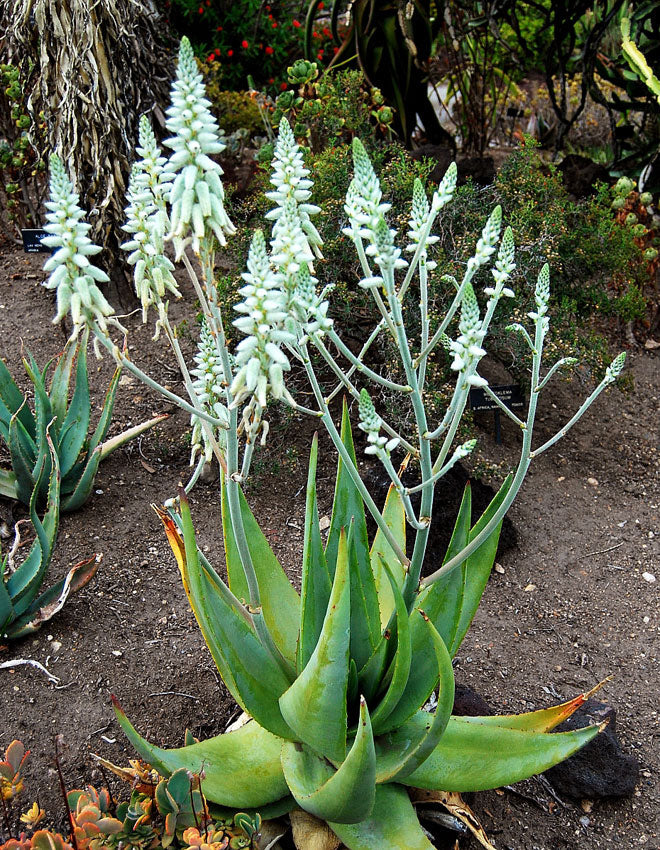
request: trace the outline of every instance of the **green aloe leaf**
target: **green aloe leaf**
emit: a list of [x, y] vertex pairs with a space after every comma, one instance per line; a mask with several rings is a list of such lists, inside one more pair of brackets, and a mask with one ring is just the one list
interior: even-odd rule
[[[51, 381], [49, 393], [53, 415], [57, 418], [56, 430], [59, 435], [66, 416], [72, 371], [80, 342], [69, 338], [58, 361]], [[88, 332], [85, 331], [83, 338], [86, 346]]]
[[[259, 526], [239, 487], [239, 495], [242, 518], [259, 588], [265, 622], [277, 647], [285, 658], [294, 665], [300, 621], [300, 600]], [[229, 587], [238, 598], [248, 600], [249, 590], [236, 543], [227, 502], [226, 482], [222, 480], [222, 518]]]
[[13, 472], [16, 476], [17, 489], [19, 498], [22, 502], [29, 505], [36, 482], [33, 476], [33, 470], [37, 459], [36, 452], [36, 447], [33, 441], [18, 415], [14, 414], [10, 421], [8, 446], [10, 453]]
[[388, 564], [383, 560], [381, 567], [389, 579], [393, 596], [395, 602], [397, 631], [396, 636], [397, 648], [391, 665], [392, 671], [390, 681], [386, 692], [372, 715], [372, 721], [376, 735], [388, 730], [387, 720], [403, 695], [410, 673], [412, 654], [408, 611], [399, 586]]
[[346, 823], [359, 823], [371, 815], [375, 797], [375, 770], [376, 764], [374, 742], [366, 701], [362, 698], [360, 705], [360, 713], [356, 737], [345, 759], [335, 771], [326, 760], [303, 745], [287, 742], [282, 746], [282, 766], [286, 781], [296, 801], [303, 809], [324, 820]]
[[4, 576], [7, 563], [6, 557], [0, 563], [0, 639], [6, 638], [6, 630], [9, 625], [14, 619], [14, 612], [12, 602], [6, 587]]
[[69, 485], [74, 484], [74, 488], [70, 494], [66, 498], [62, 500], [62, 512], [71, 512], [76, 510], [84, 504], [90, 496], [101, 459], [101, 448], [97, 446], [96, 450], [87, 456], [85, 465], [78, 477], [72, 481], [65, 481], [64, 483]]
[[260, 642], [252, 626], [207, 577], [201, 567], [189, 505], [182, 490], [180, 496], [184, 551], [175, 554], [179, 560], [185, 590], [208, 647], [227, 686], [242, 707], [264, 727], [284, 738], [292, 737], [291, 731], [282, 717], [277, 700], [289, 685], [288, 679]]
[[[456, 654], [478, 607], [495, 559], [501, 527], [501, 522], [475, 552], [458, 568], [423, 590], [415, 599], [415, 606], [423, 610], [434, 624], [443, 638], [452, 657]], [[513, 477], [508, 476], [498, 492], [478, 521], [470, 531], [465, 541], [466, 514], [469, 509], [469, 499], [465, 494], [448, 552], [450, 558], [478, 534], [490, 520], [507, 494]]]
[[11, 470], [0, 469], [0, 496], [7, 498], [18, 500], [18, 488], [17, 479], [15, 473]]
[[349, 850], [433, 850], [433, 846], [428, 839], [422, 829], [406, 790], [399, 785], [394, 783], [386, 785], [380, 785], [376, 787], [374, 808], [370, 817], [358, 824], [344, 824], [329, 822], [330, 827]]
[[229, 808], [238, 809], [257, 807], [276, 802], [288, 796], [288, 789], [282, 770], [280, 759], [282, 740], [252, 721], [237, 730], [181, 748], [164, 749], [151, 744], [139, 735], [122, 710], [117, 700], [113, 696], [113, 701], [116, 717], [122, 729], [139, 755], [166, 776], [181, 768], [197, 773], [204, 772], [203, 788], [204, 794], [210, 801]]
[[[118, 385], [121, 373], [119, 366], [114, 373], [105, 396], [104, 402], [100, 418], [89, 444], [88, 452], [92, 452], [102, 443], [110, 427], [115, 400]], [[107, 456], [108, 452], [104, 450], [103, 457]], [[116, 446], [123, 444], [124, 440]]]
[[14, 610], [14, 614], [17, 618], [26, 612], [38, 593], [52, 556], [56, 541], [59, 522], [60, 492], [60, 480], [57, 454], [47, 431], [48, 446], [50, 453], [50, 474], [48, 479], [47, 502], [47, 510], [42, 523], [36, 512], [36, 503], [47, 473], [46, 465], [42, 464], [30, 501], [30, 517], [37, 536], [27, 556], [23, 562], [8, 579], [6, 585]]
[[65, 418], [61, 425], [61, 437], [59, 450], [60, 464], [62, 476], [66, 476], [77, 460], [87, 437], [90, 418], [90, 404], [89, 385], [87, 371], [87, 357], [86, 346], [81, 346], [79, 350], [75, 381], [75, 389]]
[[358, 673], [358, 682], [359, 690], [367, 699], [369, 703], [377, 693], [383, 682], [383, 677], [385, 673], [389, 652], [389, 643], [391, 636], [389, 632], [382, 634], [380, 640], [371, 656], [366, 663]]
[[[454, 701], [454, 678], [451, 658], [440, 635], [427, 617], [420, 611], [422, 618], [429, 632], [436, 660], [438, 675], [438, 699], [436, 708], [433, 714], [427, 713], [427, 720], [424, 733], [408, 747], [399, 763], [393, 763], [387, 766], [383, 764], [379, 765], [378, 782], [399, 780], [416, 770], [434, 750], [440, 741], [447, 727]], [[390, 723], [394, 717], [390, 715]]]
[[[370, 552], [371, 566], [380, 605], [380, 619], [382, 628], [386, 627], [395, 608], [394, 597], [389, 579], [382, 565], [383, 561], [388, 564], [396, 580], [397, 585], [402, 589], [405, 578], [405, 571], [379, 527], [375, 535]], [[406, 547], [406, 527], [405, 510], [400, 495], [392, 484], [388, 492], [383, 512], [383, 517], [387, 526], [405, 553]]]
[[[593, 738], [602, 727], [595, 726], [564, 733], [539, 733], [501, 727], [479, 722], [481, 718], [452, 717], [436, 748], [419, 768], [400, 781], [412, 787], [459, 792], [486, 790], [514, 783], [544, 771], [573, 754]], [[376, 740], [377, 774], [385, 773], [391, 763], [399, 761], [411, 748], [411, 743], [419, 739], [428, 722], [427, 712], [420, 712], [396, 730]]]
[[[365, 575], [370, 568], [369, 547], [363, 500], [340, 456], [338, 464], [331, 520], [326, 547], [326, 558], [330, 575], [334, 576], [339, 544], [339, 540], [342, 529], [348, 529], [352, 520], [355, 524], [355, 547], [361, 574]], [[341, 438], [356, 468], [357, 465], [347, 404], [344, 399], [341, 428]]]
[[589, 691], [580, 694], [576, 697], [563, 703], [544, 709], [517, 715], [495, 715], [475, 718], [480, 725], [489, 725], [532, 732], [547, 732], [553, 729], [567, 719], [609, 680], [607, 679], [597, 685]]
[[15, 383], [5, 363], [0, 358], [0, 399], [2, 403], [0, 410], [4, 419], [6, 415], [5, 410], [9, 415], [6, 420], [7, 425], [12, 415], [17, 415], [29, 435], [32, 439], [36, 439], [36, 428], [34, 419], [26, 403], [26, 398]]
[[299, 739], [310, 746], [316, 752], [335, 762], [342, 762], [346, 756], [347, 711], [346, 703], [349, 672], [350, 620], [350, 581], [346, 535], [341, 531], [335, 575], [321, 634], [309, 662], [295, 681], [281, 697], [279, 702], [283, 717]]
[[36, 599], [22, 616], [12, 622], [6, 633], [7, 639], [14, 639], [21, 638], [36, 631], [46, 622], [61, 610], [69, 596], [86, 585], [96, 572], [100, 558], [94, 556], [77, 564], [71, 568], [65, 577], [40, 595]]
[[[53, 414], [51, 404], [46, 389], [43, 376], [31, 355], [30, 362], [23, 360], [24, 367], [34, 386], [34, 396], [36, 431], [36, 444], [37, 458], [35, 462], [35, 468], [41, 465], [42, 461], [46, 463], [47, 476], [50, 472], [50, 457], [46, 434], [48, 426], [53, 422]], [[51, 425], [50, 432], [50, 437], [54, 442], [56, 453], [59, 442], [54, 436], [55, 428]]]
[[379, 604], [370, 561], [360, 563], [356, 541], [356, 530], [355, 521], [351, 519], [347, 540], [350, 576], [351, 621], [350, 626], [350, 654], [358, 669], [362, 668], [370, 659], [381, 638]]
[[320, 532], [316, 488], [316, 474], [318, 454], [318, 436], [314, 435], [310, 455], [307, 485], [302, 574], [300, 626], [300, 633], [297, 652], [297, 670], [298, 674], [306, 666], [315, 648], [321, 633], [332, 585], [328, 571]]
[[[423, 595], [417, 599], [415, 605], [425, 611], [435, 624], [447, 647], [451, 647], [456, 636], [458, 629], [464, 597], [467, 571], [467, 561], [447, 575], [445, 580], [435, 583], [443, 586], [435, 593], [430, 595], [429, 603], [434, 603], [431, 614], [426, 611], [425, 605], [429, 605]], [[463, 496], [450, 541], [443, 562], [445, 563], [464, 548], [469, 541], [471, 522], [471, 487], [469, 481], [465, 487]]]

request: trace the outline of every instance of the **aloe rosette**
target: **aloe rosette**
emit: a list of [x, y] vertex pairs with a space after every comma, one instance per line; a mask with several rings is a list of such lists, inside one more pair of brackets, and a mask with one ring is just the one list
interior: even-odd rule
[[[197, 546], [188, 502], [182, 494], [180, 514], [159, 512], [180, 569], [186, 593], [216, 665], [233, 697], [252, 719], [238, 730], [176, 749], [162, 749], [143, 740], [115, 701], [119, 723], [140, 755], [166, 776], [181, 768], [204, 775], [204, 793], [211, 802], [229, 809], [258, 810], [267, 817], [299, 807], [326, 821], [349, 850], [432, 848], [419, 824], [407, 791], [409, 787], [461, 792], [494, 788], [527, 778], [568, 757], [597, 734], [598, 726], [563, 733], [547, 734], [581, 704], [581, 697], [551, 709], [521, 715], [471, 718], [451, 716], [454, 694], [453, 660], [474, 615], [495, 559], [500, 526], [455, 570], [417, 594], [410, 612], [403, 601], [404, 570], [379, 529], [369, 547], [363, 502], [344, 464], [339, 462], [331, 523], [325, 546], [320, 532], [315, 483], [318, 449], [314, 439], [308, 475], [301, 595], [293, 589], [242, 495], [241, 512], [264, 603], [262, 615], [284, 663], [278, 665], [264, 649], [249, 618], [235, 602], [249, 593], [235, 541], [223, 484], [223, 518], [228, 584], [224, 583]], [[508, 479], [476, 524], [472, 525], [470, 487], [466, 487], [445, 561], [465, 546], [495, 514], [511, 483]], [[383, 512], [389, 529], [405, 551], [405, 510], [398, 492], [391, 486]], [[341, 430], [343, 445], [356, 461], [346, 407]], [[437, 687], [437, 707], [430, 713], [422, 708]]]

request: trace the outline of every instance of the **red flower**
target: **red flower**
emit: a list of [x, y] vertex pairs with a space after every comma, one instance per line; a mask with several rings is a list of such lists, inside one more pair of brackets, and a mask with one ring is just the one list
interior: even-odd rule
[[247, 40], [243, 40], [241, 43], [241, 45], [243, 49], [247, 49], [249, 46], [249, 44]]
[[204, 9], [201, 5], [198, 10], [198, 13], [201, 15], [203, 15], [204, 11]]
[[273, 21], [272, 24], [272, 28], [274, 29], [278, 27], [278, 26], [277, 22]]
[[266, 11], [269, 12], [271, 11], [271, 7], [270, 5], [266, 5], [265, 8]]
[[333, 46], [333, 52], [335, 55], [339, 52], [339, 48], [335, 46], [334, 48]]
[[272, 55], [274, 52], [273, 48], [270, 46], [266, 46], [265, 51], [266, 54], [268, 55]]
[[272, 78], [269, 78], [268, 82], [269, 84], [273, 84], [274, 82], [274, 78], [270, 77]]
[[285, 91], [288, 87], [287, 83], [286, 82], [282, 82], [280, 85], [280, 89], [283, 91]]
[[215, 51], [215, 55], [218, 57], [222, 56], [221, 55], [221, 51], [218, 47]]
[[320, 60], [322, 59], [324, 52], [322, 48], [318, 53], [317, 55], [317, 59]]
[[234, 56], [233, 55], [233, 50], [231, 49], [230, 48], [227, 52], [227, 56], [230, 57]]
[[322, 31], [324, 36], [329, 37], [331, 36], [331, 34], [330, 30], [326, 27], [324, 27]]
[[324, 2], [320, 2], [318, 5], [318, 10], [323, 10], [324, 8]]
[[210, 63], [214, 61], [215, 55], [214, 53], [210, 53], [207, 57], [207, 59], [206, 61]]
[[221, 32], [223, 29], [222, 25], [217, 27], [217, 32]]
[[294, 19], [292, 23], [295, 28], [299, 28], [302, 26], [299, 20]]

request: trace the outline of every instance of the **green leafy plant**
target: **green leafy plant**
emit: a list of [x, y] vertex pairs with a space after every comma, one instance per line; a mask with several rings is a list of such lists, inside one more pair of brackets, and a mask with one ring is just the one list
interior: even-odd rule
[[[47, 815], [35, 802], [20, 818], [21, 829], [34, 832], [31, 836], [24, 831], [1, 844], [2, 850], [120, 850], [168, 850], [220, 850], [256, 847], [261, 827], [261, 815], [239, 812], [227, 817], [216, 812], [212, 814], [202, 793], [200, 777], [181, 769], [163, 779], [149, 766], [133, 761], [131, 768], [120, 768], [100, 758], [103, 764], [132, 785], [130, 799], [116, 800], [105, 787], [99, 790], [92, 785], [66, 792], [66, 802], [71, 832], [68, 836], [45, 829], [34, 831]], [[24, 790], [22, 766], [29, 754], [20, 741], [14, 740], [7, 748], [4, 761], [0, 762], [0, 800], [4, 801], [2, 824], [8, 833], [12, 832], [11, 815], [14, 810], [13, 802]]]
[[[57, 460], [59, 511], [66, 512], [76, 510], [90, 497], [100, 462], [119, 447], [165, 418], [163, 414], [127, 430], [104, 442], [110, 425], [120, 371], [115, 372], [107, 392], [99, 422], [93, 433], [88, 435], [90, 419], [90, 400], [86, 353], [86, 335], [82, 341], [70, 340], [58, 360], [48, 389], [45, 382], [50, 363], [41, 370], [31, 356], [23, 361], [26, 372], [33, 385], [35, 411], [31, 412], [26, 397], [17, 386], [5, 364], [0, 360], [0, 434], [9, 448], [13, 470], [0, 470], [0, 494], [30, 504], [33, 498], [36, 511], [41, 509], [47, 504], [51, 467], [51, 454], [48, 443], [50, 438]], [[69, 388], [75, 371], [73, 395], [69, 401]]]
[[[431, 322], [428, 298], [436, 219], [455, 194], [457, 170], [452, 164], [429, 201], [421, 181], [414, 181], [405, 258], [388, 221], [380, 183], [363, 144], [353, 139], [353, 176], [346, 195], [344, 231], [355, 251], [359, 286], [373, 298], [373, 329], [358, 356], [346, 345], [329, 314], [329, 286], [318, 290], [315, 269], [324, 246], [312, 219], [321, 209], [312, 202], [312, 180], [289, 123], [282, 119], [273, 157], [269, 244], [262, 230], [253, 233], [234, 323], [242, 339], [230, 355], [213, 273], [216, 250], [236, 231], [224, 208], [220, 166], [209, 156], [223, 150], [189, 43], [183, 39], [168, 117], [170, 157], [165, 158], [144, 126], [125, 228], [136, 237], [127, 244], [146, 314], [152, 304], [182, 371], [190, 402], [146, 377], [110, 337], [120, 326], [113, 311], [88, 290], [85, 308], [74, 313], [74, 335], [86, 326], [118, 362], [194, 415], [204, 442], [221, 467], [222, 516], [228, 579], [225, 583], [198, 548], [185, 488], [160, 514], [180, 570], [188, 599], [223, 681], [250, 719], [238, 730], [166, 751], [141, 738], [115, 699], [117, 720], [140, 755], [170, 777], [181, 769], [203, 774], [206, 799], [229, 810], [257, 810], [265, 817], [301, 808], [325, 821], [350, 850], [431, 848], [408, 797], [407, 787], [459, 792], [492, 788], [530, 776], [569, 756], [598, 733], [599, 727], [548, 735], [584, 698], [529, 714], [483, 718], [452, 718], [454, 690], [452, 660], [472, 620], [492, 566], [501, 524], [534, 459], [563, 437], [624, 367], [625, 355], [616, 356], [599, 385], [553, 437], [533, 448], [534, 426], [540, 394], [567, 359], [544, 366], [544, 348], [549, 331], [550, 273], [547, 263], [539, 271], [528, 316], [510, 327], [531, 353], [531, 385], [524, 420], [508, 409], [481, 373], [487, 335], [501, 300], [516, 297], [510, 285], [515, 265], [515, 241], [498, 205], [487, 217], [460, 277], [445, 279], [450, 301], [442, 319]], [[297, 593], [270, 548], [242, 493], [256, 451], [269, 437], [268, 409], [274, 401], [321, 421], [339, 456], [333, 510], [327, 541], [322, 540], [316, 496], [317, 441], [312, 443], [307, 488], [301, 595]], [[518, 464], [483, 515], [473, 522], [469, 487], [465, 492], [444, 562], [422, 578], [436, 484], [476, 443], [456, 439], [472, 386], [481, 387], [519, 427], [522, 436]], [[171, 274], [161, 247], [167, 239], [187, 270], [207, 323], [194, 382], [169, 319], [165, 270]], [[330, 408], [331, 398], [341, 392], [355, 400], [367, 452], [392, 480], [385, 507], [379, 509], [360, 476], [346, 403], [338, 430]], [[444, 414], [429, 413], [424, 402], [427, 368], [433, 354], [446, 357], [455, 382]], [[364, 353], [380, 334], [390, 334], [401, 362], [400, 383], [365, 365]], [[399, 431], [377, 410], [366, 383], [397, 393], [410, 409], [410, 429]], [[408, 333], [402, 303], [408, 290], [416, 291], [420, 330], [414, 340]], [[419, 467], [420, 484], [406, 486], [394, 463], [398, 450]], [[290, 376], [295, 365], [306, 376], [311, 392], [298, 402]], [[311, 352], [333, 372], [332, 385], [321, 385]], [[53, 160], [54, 190], [67, 194], [61, 161]], [[369, 544], [365, 512], [371, 513], [378, 530]], [[430, 713], [423, 708], [436, 687], [438, 704]], [[406, 545], [407, 526], [415, 533], [410, 557]], [[81, 285], [74, 279], [67, 293], [72, 302]], [[491, 277], [481, 291], [480, 271]]]
[[[59, 521], [60, 505], [60, 479], [59, 460], [47, 427], [45, 434], [48, 453], [48, 463], [43, 456], [37, 463], [35, 485], [29, 503], [30, 519], [36, 535], [28, 554], [18, 566], [14, 561], [20, 538], [17, 525], [16, 542], [0, 564], [0, 640], [17, 639], [37, 630], [45, 622], [61, 610], [69, 595], [84, 586], [96, 572], [99, 560], [96, 556], [80, 562], [70, 569], [65, 577], [43, 592], [39, 593], [55, 548]], [[38, 516], [36, 504], [44, 484], [46, 488], [46, 511], [42, 521]]]

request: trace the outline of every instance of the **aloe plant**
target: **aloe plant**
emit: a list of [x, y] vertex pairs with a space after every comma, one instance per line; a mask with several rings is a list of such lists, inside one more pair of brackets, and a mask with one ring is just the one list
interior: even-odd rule
[[[528, 323], [510, 326], [530, 349], [532, 364], [526, 416], [522, 420], [505, 405], [480, 372], [489, 325], [501, 299], [515, 297], [509, 284], [514, 267], [514, 237], [498, 206], [487, 219], [460, 281], [445, 276], [450, 302], [445, 318], [433, 326], [427, 300], [434, 224], [456, 187], [456, 166], [451, 166], [430, 200], [419, 180], [414, 185], [405, 260], [389, 222], [378, 179], [361, 142], [353, 140], [354, 176], [346, 194], [346, 233], [356, 250], [361, 286], [373, 295], [375, 326], [357, 357], [343, 341], [329, 312], [328, 286], [318, 291], [315, 265], [322, 256], [322, 239], [311, 219], [321, 211], [311, 201], [312, 180], [289, 124], [282, 120], [273, 160], [269, 243], [261, 230], [253, 234], [234, 324], [243, 338], [230, 354], [213, 272], [215, 252], [235, 230], [224, 209], [220, 166], [210, 157], [223, 149], [189, 42], [183, 39], [167, 122], [173, 154], [166, 160], [143, 119], [125, 229], [135, 237], [126, 245], [146, 317], [151, 305], [180, 365], [190, 402], [156, 384], [110, 337], [120, 324], [95, 291], [96, 270], [87, 263], [84, 282], [68, 265], [76, 260], [64, 250], [47, 286], [58, 285], [58, 304], [70, 303], [75, 335], [84, 327], [125, 367], [195, 417], [197, 450], [216, 457], [222, 471], [222, 515], [228, 578], [226, 584], [198, 548], [186, 491], [161, 514], [194, 615], [225, 684], [251, 720], [236, 731], [167, 751], [142, 739], [115, 699], [116, 718], [139, 753], [163, 774], [204, 773], [204, 796], [219, 806], [276, 815], [299, 807], [326, 821], [349, 850], [413, 850], [432, 847], [418, 822], [407, 792], [409, 787], [457, 792], [494, 788], [530, 776], [564, 759], [597, 734], [599, 727], [549, 735], [586, 697], [530, 714], [481, 718], [452, 718], [454, 686], [452, 662], [476, 610], [492, 566], [502, 520], [521, 486], [533, 459], [563, 437], [623, 368], [625, 355], [616, 357], [598, 386], [555, 435], [534, 449], [532, 440], [539, 395], [567, 357], [545, 369], [544, 347], [549, 328], [550, 271], [546, 264], [539, 273]], [[268, 405], [275, 401], [321, 421], [339, 456], [332, 520], [324, 545], [319, 524], [315, 481], [319, 450], [315, 440], [310, 454], [300, 596], [290, 584], [241, 493], [258, 445], [268, 440]], [[480, 386], [522, 431], [519, 462], [483, 515], [473, 522], [469, 487], [465, 492], [444, 562], [422, 578], [436, 486], [454, 464], [473, 450], [475, 440], [458, 445], [457, 436], [471, 386]], [[193, 379], [168, 316], [169, 264], [158, 259], [167, 240], [186, 269], [204, 315], [205, 327]], [[384, 508], [378, 508], [361, 478], [345, 403], [340, 430], [333, 421], [330, 401], [340, 391], [355, 400], [369, 455], [384, 467], [392, 483]], [[433, 423], [423, 401], [430, 356], [447, 357], [456, 382], [446, 412]], [[365, 382], [386, 388], [411, 405], [411, 433], [399, 433], [377, 410]], [[382, 332], [397, 344], [404, 383], [398, 383], [365, 365], [365, 353]], [[413, 338], [407, 333], [404, 295], [418, 292], [421, 332]], [[304, 405], [294, 397], [286, 380], [294, 362], [312, 388]], [[394, 462], [395, 450], [419, 467], [421, 484], [406, 487]], [[59, 160], [53, 160], [53, 195], [72, 197]], [[311, 352], [326, 361], [338, 383], [322, 387]], [[378, 528], [369, 544], [365, 513], [368, 509]], [[438, 704], [431, 713], [422, 709], [436, 687]], [[411, 557], [407, 557], [406, 527], [415, 532]], [[421, 493], [418, 509], [410, 497]]]
[[[36, 535], [28, 554], [19, 566], [14, 567], [15, 546], [0, 563], [0, 641], [15, 639], [35, 631], [62, 608], [70, 594], [84, 586], [95, 573], [98, 565], [98, 557], [93, 557], [77, 564], [68, 571], [67, 575], [44, 592], [40, 592], [56, 543], [60, 510], [60, 477], [59, 460], [50, 433], [50, 428], [46, 428], [45, 437], [49, 463], [42, 457], [36, 472], [36, 481], [29, 504], [30, 519]], [[44, 485], [46, 486], [46, 512], [41, 520], [37, 514], [37, 501]]]
[[[5, 364], [0, 359], [0, 434], [7, 445], [11, 456], [12, 470], [0, 469], [0, 495], [16, 499], [27, 505], [34, 499], [37, 512], [48, 504], [49, 480], [52, 467], [48, 439], [52, 441], [58, 464], [60, 512], [68, 512], [79, 509], [90, 496], [100, 462], [119, 447], [163, 419], [163, 415], [155, 417], [104, 442], [110, 425], [120, 373], [118, 368], [109, 385], [98, 425], [92, 434], [88, 435], [91, 408], [86, 354], [87, 338], [86, 333], [81, 340], [69, 340], [58, 360], [48, 387], [46, 377], [51, 364], [40, 370], [32, 356], [23, 360], [25, 370], [32, 383], [34, 392], [34, 414], [29, 408], [27, 398], [19, 389]], [[69, 388], [75, 371], [74, 390], [69, 401]]]

